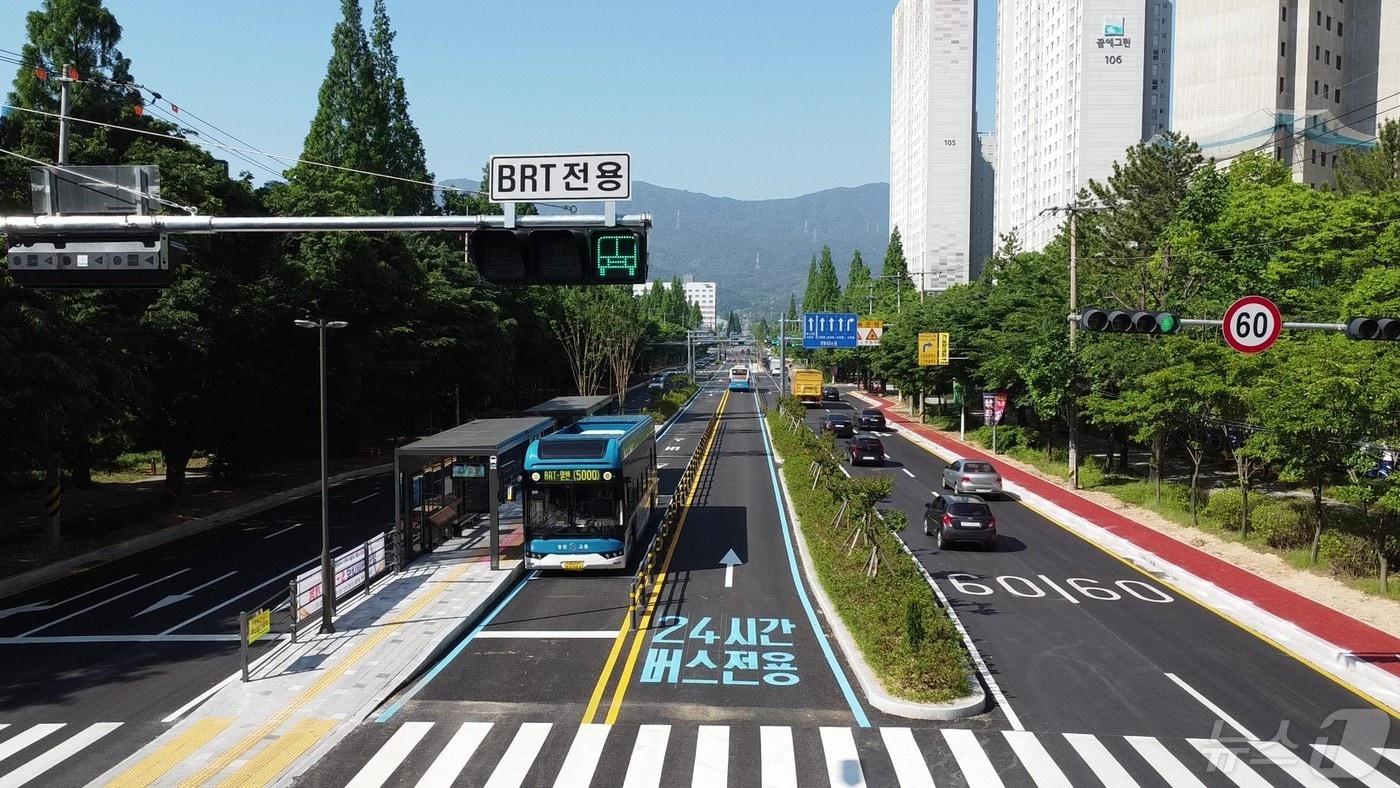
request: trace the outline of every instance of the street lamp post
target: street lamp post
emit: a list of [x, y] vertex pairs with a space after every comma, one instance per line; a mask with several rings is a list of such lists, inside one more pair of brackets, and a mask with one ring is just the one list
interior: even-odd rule
[[330, 558], [330, 547], [328, 509], [328, 454], [326, 344], [326, 330], [347, 327], [346, 321], [328, 321], [321, 318], [317, 320], [294, 320], [296, 326], [309, 329], [317, 329], [319, 333], [320, 415], [321, 514], [322, 548], [321, 562], [322, 566], [322, 633], [335, 633], [332, 619], [335, 606], [334, 573]]

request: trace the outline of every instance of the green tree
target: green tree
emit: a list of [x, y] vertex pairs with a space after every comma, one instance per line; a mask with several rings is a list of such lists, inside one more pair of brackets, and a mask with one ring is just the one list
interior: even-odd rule
[[840, 284], [829, 246], [823, 246], [817, 270], [813, 300], [814, 311], [839, 311], [842, 307], [842, 301]]
[[815, 253], [811, 259], [808, 271], [802, 309], [804, 313], [819, 311], [820, 285], [818, 281], [818, 269]]
[[1363, 192], [1382, 193], [1400, 190], [1400, 121], [1390, 119], [1383, 122], [1378, 133], [1375, 146], [1363, 150], [1352, 147], [1343, 150], [1341, 164], [1337, 172], [1338, 188], [1344, 195]]
[[870, 269], [864, 264], [859, 250], [855, 250], [848, 273], [845, 291], [845, 311], [861, 314], [869, 314], [872, 310], [869, 303], [871, 292], [869, 285], [873, 282]]
[[[404, 83], [397, 70], [397, 59], [392, 47], [395, 34], [390, 24], [384, 0], [374, 0], [369, 44], [378, 96], [376, 102], [387, 116], [382, 124], [376, 124], [374, 131], [382, 138], [373, 140], [373, 147], [382, 152], [386, 174], [418, 181], [431, 181], [434, 176], [427, 170], [426, 156], [420, 135], [409, 115], [409, 106]], [[374, 204], [380, 211], [390, 214], [421, 214], [434, 210], [432, 190], [417, 184], [376, 178]]]
[[798, 317], [797, 305], [795, 299], [795, 294], [790, 294], [790, 301], [785, 316], [786, 319], [791, 320], [796, 320]]

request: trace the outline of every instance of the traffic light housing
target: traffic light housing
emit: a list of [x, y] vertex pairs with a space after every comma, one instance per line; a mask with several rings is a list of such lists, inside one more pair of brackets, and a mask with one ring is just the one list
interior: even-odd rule
[[1400, 318], [1386, 318], [1356, 317], [1347, 322], [1346, 333], [1348, 338], [1358, 340], [1394, 341], [1400, 341]]
[[1108, 310], [1092, 307], [1081, 309], [1079, 317], [1079, 326], [1086, 331], [1112, 333], [1158, 334], [1161, 335], [1177, 333], [1181, 326], [1180, 318], [1173, 312], [1154, 312], [1142, 310]]
[[555, 228], [520, 229], [483, 229], [467, 233], [468, 257], [484, 281], [496, 285], [593, 285], [646, 283], [647, 279], [647, 234], [643, 229], [612, 227], [583, 229]]
[[185, 247], [161, 234], [143, 234], [102, 237], [49, 235], [27, 237], [11, 236], [5, 257], [10, 278], [16, 285], [36, 289], [134, 289], [161, 288], [171, 284], [173, 271], [183, 254]]

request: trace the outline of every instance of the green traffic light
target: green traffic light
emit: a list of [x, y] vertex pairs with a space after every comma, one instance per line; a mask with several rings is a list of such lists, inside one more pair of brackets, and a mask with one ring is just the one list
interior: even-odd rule
[[594, 259], [598, 278], [604, 280], [612, 278], [631, 278], [636, 276], [640, 256], [638, 238], [634, 233], [628, 232], [600, 233], [594, 235], [595, 252]]
[[1174, 314], [1165, 312], [1157, 314], [1157, 325], [1159, 333], [1164, 334], [1171, 334], [1176, 332], [1180, 327], [1180, 323], [1178, 317]]

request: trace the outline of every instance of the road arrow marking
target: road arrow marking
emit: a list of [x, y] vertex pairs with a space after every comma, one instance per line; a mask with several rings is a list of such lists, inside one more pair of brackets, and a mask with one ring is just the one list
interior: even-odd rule
[[725, 572], [725, 587], [729, 588], [733, 586], [733, 580], [734, 566], [744, 563], [738, 557], [732, 548], [731, 548], [719, 562], [726, 567]]
[[673, 445], [665, 448], [665, 451], [669, 452], [674, 451], [678, 451], [682, 448], [677, 445]]
[[107, 598], [88, 607], [20, 634], [20, 637], [28, 637], [38, 632], [89, 612], [99, 607], [143, 590], [147, 588], [175, 577], [191, 570], [188, 568], [184, 568], [158, 579]]
[[147, 613], [191, 598], [193, 594], [200, 590], [237, 574], [237, 570], [229, 572], [222, 576], [180, 594], [169, 595], [136, 614], [132, 618], [138, 617]]
[[137, 577], [136, 573], [57, 602], [32, 603], [12, 608], [0, 610], [0, 620], [10, 616], [24, 613], [45, 611], [71, 602], [127, 580]]

